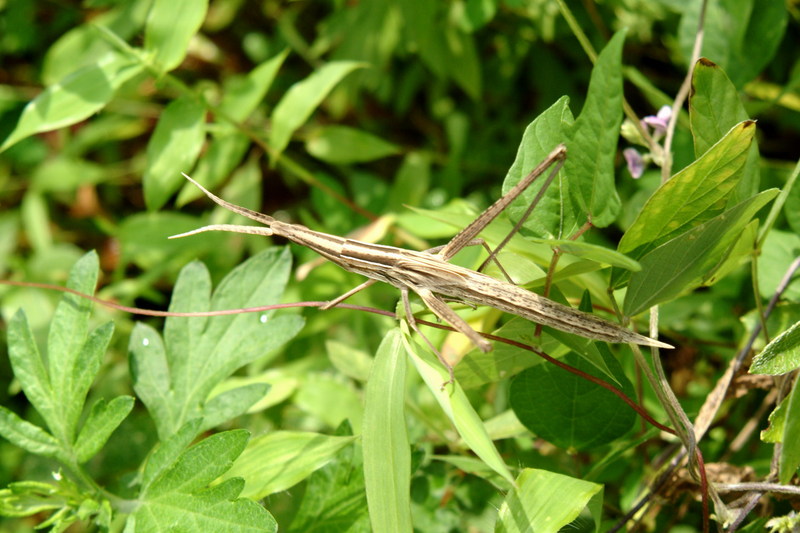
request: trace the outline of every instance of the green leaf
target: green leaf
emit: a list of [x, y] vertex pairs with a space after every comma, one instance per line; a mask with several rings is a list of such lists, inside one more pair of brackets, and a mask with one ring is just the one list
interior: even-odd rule
[[401, 212], [405, 210], [404, 206], [408, 205], [412, 206], [421, 204], [427, 196], [430, 188], [432, 158], [430, 153], [421, 151], [412, 151], [406, 153], [404, 158], [392, 181], [386, 208], [387, 212]]
[[[65, 445], [73, 442], [87, 392], [99, 368], [102, 357], [113, 331], [113, 323], [108, 323], [88, 335], [88, 323], [92, 302], [73, 294], [65, 294], [58, 305], [49, 330], [47, 368], [44, 364], [23, 311], [18, 311], [9, 325], [9, 355], [14, 372], [29, 400], [45, 421], [53, 435]], [[69, 288], [88, 294], [94, 293], [98, 270], [98, 258], [94, 251], [83, 256], [72, 268], [67, 284]]]
[[267, 392], [248, 408], [247, 413], [259, 412], [282, 403], [294, 395], [301, 380], [292, 369], [275, 368], [254, 375], [244, 376], [234, 376], [217, 385], [212, 392], [212, 399], [229, 390], [256, 384], [266, 386]]
[[183, 96], [170, 103], [164, 110], [148, 143], [147, 152], [147, 167], [144, 174], [143, 183], [146, 204], [150, 210], [156, 210], [163, 206], [169, 198], [184, 182], [181, 172], [187, 172], [193, 167], [205, 139], [205, 108], [191, 96]]
[[[607, 389], [552, 364], [540, 364], [522, 372], [512, 380], [509, 396], [509, 403], [520, 422], [537, 436], [565, 449], [587, 450], [605, 445], [624, 435], [635, 423], [635, 412], [618, 397]], [[626, 395], [632, 396], [635, 392], [618, 361], [607, 352], [601, 352], [605, 365], [612, 373]], [[560, 359], [565, 363], [596, 377], [609, 381], [606, 376], [585, 358], [572, 353]]]
[[325, 342], [325, 345], [328, 357], [338, 372], [357, 381], [366, 382], [371, 372], [371, 367], [373, 363], [373, 358], [365, 351], [358, 349], [351, 344], [337, 341], [332, 339]]
[[102, 399], [98, 400], [94, 405], [76, 440], [75, 447], [76, 456], [79, 463], [84, 463], [94, 456], [105, 444], [111, 434], [122, 422], [132, 410], [135, 400], [132, 396], [119, 396], [107, 403]]
[[328, 463], [341, 449], [354, 441], [356, 437], [334, 437], [313, 433], [282, 431], [276, 431], [251, 440], [246, 449], [228, 472], [224, 475], [224, 479], [239, 477], [246, 479], [246, 487], [243, 496], [260, 499], [276, 492], [286, 490], [306, 478], [313, 472]]
[[782, 484], [788, 484], [794, 476], [800, 464], [800, 392], [798, 392], [798, 381], [795, 379], [788, 402], [785, 420], [781, 451], [779, 461], [779, 482]]
[[[621, 204], [614, 185], [616, 148], [618, 143], [619, 129], [622, 119], [622, 83], [621, 54], [626, 32], [622, 30], [616, 33], [599, 55], [592, 72], [586, 103], [569, 133], [568, 154], [564, 167], [571, 199], [576, 203], [575, 210], [582, 215], [587, 215], [594, 226], [605, 227], [612, 223], [619, 212]], [[585, 220], [579, 220], [578, 224], [583, 224]]]
[[[760, 251], [758, 275], [758, 288], [761, 297], [767, 300], [775, 293], [785, 273], [800, 253], [800, 235], [790, 231], [784, 231], [776, 229], [772, 229], [765, 238]], [[789, 301], [796, 301], [800, 296], [800, 285], [791, 282], [785, 290], [781, 297]]]
[[46, 421], [55, 419], [57, 406], [53, 405], [52, 390], [49, 376], [35, 341], [25, 313], [23, 309], [18, 309], [8, 326], [8, 334], [9, 358], [14, 375], [19, 382], [28, 400]]
[[[113, 323], [108, 323], [88, 335], [89, 319], [93, 303], [89, 300], [73, 294], [65, 294], [56, 309], [48, 334], [48, 373], [50, 377], [55, 418], [46, 418], [48, 425], [55, 435], [67, 442], [73, 442], [86, 393], [100, 367], [101, 359], [113, 332]], [[99, 260], [96, 252], [92, 251], [83, 256], [72, 268], [67, 286], [85, 294], [94, 294], [99, 270]]]
[[119, 226], [117, 236], [120, 242], [121, 263], [132, 262], [141, 269], [149, 271], [162, 268], [167, 264], [180, 260], [179, 265], [185, 263], [187, 259], [214, 250], [220, 250], [227, 236], [220, 232], [209, 232], [198, 237], [169, 240], [169, 236], [192, 230], [203, 224], [202, 220], [196, 217], [172, 212], [145, 212], [128, 216]]
[[800, 367], [800, 322], [797, 322], [770, 342], [761, 352], [754, 357], [749, 370], [750, 374], [757, 374], [778, 375], [790, 372]]
[[0, 277], [5, 277], [8, 271], [10, 264], [9, 260], [17, 249], [18, 241], [19, 214], [15, 211], [8, 211], [0, 214]]
[[757, 218], [751, 220], [734, 240], [732, 245], [721, 262], [717, 264], [709, 274], [705, 276], [703, 284], [707, 286], [713, 285], [742, 266], [746, 260], [752, 258], [757, 246], [757, 239], [760, 222]]
[[[513, 483], [513, 477], [485, 429], [482, 421], [470, 403], [461, 386], [456, 382], [443, 388], [443, 384], [449, 380], [449, 374], [435, 356], [427, 352], [421, 352], [418, 347], [408, 336], [406, 331], [403, 338], [406, 350], [418, 371], [435, 397], [441, 409], [451, 421], [467, 446], [492, 469], [508, 482]], [[403, 328], [407, 327], [404, 321]]]
[[56, 84], [48, 87], [25, 107], [15, 128], [0, 147], [1, 152], [21, 140], [37, 133], [54, 130], [74, 124], [87, 118], [104, 107], [112, 98], [116, 90], [125, 82], [142, 71], [142, 66], [133, 59], [110, 51], [95, 63], [82, 68], [69, 75]]
[[771, 443], [782, 443], [785, 426], [788, 406], [790, 395], [783, 398], [783, 399], [770, 414], [768, 418], [769, 424], [767, 428], [761, 431], [760, 437], [762, 442]]
[[[212, 423], [218, 422], [224, 411], [230, 414], [246, 410], [242, 403], [235, 407], [214, 402], [215, 413], [206, 413], [206, 405], [212, 390], [238, 369], [275, 349], [293, 337], [302, 326], [302, 318], [295, 315], [274, 315], [274, 311], [210, 317], [170, 317], [166, 320], [163, 344], [158, 333], [150, 328], [137, 324], [130, 341], [131, 363], [135, 390], [152, 414], [162, 439], [166, 438], [192, 418], [209, 416], [202, 427], [206, 429]], [[278, 303], [290, 272], [290, 258], [287, 249], [271, 248], [251, 258], [228, 274], [210, 298], [210, 277], [205, 266], [196, 261], [183, 269], [177, 280], [169, 310], [175, 312], [233, 309]], [[251, 389], [240, 401], [253, 399]]]
[[157, 331], [150, 326], [141, 322], [136, 322], [129, 341], [129, 363], [133, 386], [137, 396], [147, 408], [157, 427], [165, 426], [164, 433], [159, 437], [163, 440], [170, 436], [172, 428], [172, 423], [178, 416], [181, 407], [174, 397], [174, 393], [171, 389], [171, 380], [170, 369], [163, 341]]
[[266, 509], [254, 501], [244, 498], [236, 498], [242, 488], [241, 479], [226, 482], [195, 494], [187, 494], [171, 492], [143, 502], [127, 522], [126, 531], [168, 531], [175, 530], [177, 524], [191, 524], [190, 529], [198, 531], [218, 532], [233, 531], [244, 533], [275, 533], [279, 530], [276, 521]]
[[675, 175], [655, 192], [648, 200], [635, 220], [623, 236], [617, 250], [638, 259], [654, 248], [716, 216], [724, 210], [727, 197], [739, 181], [755, 131], [755, 124], [751, 121], [745, 121], [732, 128], [722, 139], [690, 165]]
[[137, 2], [123, 2], [104, 12], [98, 12], [91, 17], [87, 23], [76, 26], [60, 36], [56, 42], [48, 48], [43, 61], [42, 70], [42, 79], [46, 85], [52, 85], [72, 72], [85, 66], [94, 64], [102, 57], [113, 49], [109, 42], [98, 37], [98, 26], [102, 27], [124, 41], [136, 34], [143, 26], [150, 7], [149, 2]]
[[60, 457], [63, 452], [59, 442], [52, 436], [41, 428], [30, 423], [20, 418], [16, 414], [4, 407], [0, 405], [0, 435], [15, 445], [31, 453], [51, 457]]
[[24, 228], [31, 245], [34, 250], [40, 252], [53, 249], [53, 238], [51, 228], [51, 222], [49, 216], [48, 207], [43, 195], [34, 190], [30, 190], [23, 196], [21, 213]]
[[253, 405], [266, 395], [270, 387], [266, 384], [260, 383], [256, 383], [236, 388], [222, 393], [213, 397], [206, 403], [204, 411], [204, 424], [203, 429], [215, 427], [225, 422], [243, 414]]
[[276, 106], [272, 115], [272, 126], [269, 143], [273, 151], [270, 155], [273, 164], [288, 145], [292, 135], [309, 117], [339, 81], [355, 69], [365, 67], [362, 63], [351, 61], [335, 61], [327, 64], [317, 69], [307, 78], [294, 84], [287, 92]]
[[110, 529], [111, 508], [108, 500], [99, 500], [89, 494], [83, 493], [68, 477], [61, 476], [53, 483], [45, 483], [34, 481], [11, 482], [6, 489], [0, 490], [0, 516], [22, 517], [54, 511], [46, 521], [37, 516], [36, 529], [50, 528], [50, 531], [64, 531], [73, 523], [78, 520], [86, 522], [91, 521], [100, 529]]
[[[495, 383], [514, 375], [532, 366], [543, 363], [543, 359], [533, 356], [530, 352], [502, 343], [497, 343], [491, 352], [486, 353], [476, 350], [468, 352], [454, 370], [458, 383], [465, 389], [469, 390], [488, 383]], [[543, 350], [554, 356], [562, 355], [557, 351], [561, 348], [554, 343], [549, 335], [543, 335], [541, 339], [534, 338], [535, 327], [530, 321], [516, 317], [507, 322], [493, 334], [530, 345], [541, 345]]]
[[357, 129], [345, 126], [331, 125], [333, 126], [323, 126], [312, 132], [306, 142], [306, 148], [309, 153], [321, 160], [335, 164], [349, 164], [366, 162], [382, 158], [400, 153], [399, 147], [376, 136]]
[[[212, 138], [192, 174], [193, 179], [207, 188], [212, 188], [229, 176], [240, 163], [250, 144], [250, 139], [233, 127], [226, 127], [221, 125], [214, 131]], [[175, 202], [176, 206], [183, 206], [191, 201], [204, 196], [198, 188], [187, 182], [180, 192]], [[250, 159], [240, 170], [254, 167], [260, 172], [254, 159]]]
[[366, 389], [364, 423], [362, 440], [364, 463], [364, 475], [370, 520], [373, 531], [412, 531], [410, 501], [411, 463], [410, 449], [405, 417], [405, 402], [406, 358], [403, 348], [401, 334], [398, 328], [394, 328], [384, 338], [376, 354]]
[[[303, 497], [291, 523], [287, 531], [316, 531], [320, 533], [346, 531], [354, 533], [370, 531], [369, 514], [366, 498], [360, 449], [358, 445], [344, 447], [330, 463], [314, 472], [305, 483]], [[344, 423], [337, 431], [337, 435], [345, 435], [348, 429]]]
[[349, 381], [340, 379], [342, 377], [325, 374], [317, 373], [305, 377], [294, 397], [295, 406], [325, 424], [336, 427], [344, 420], [349, 420], [355, 431], [360, 432], [362, 427], [363, 411], [363, 399], [361, 391], [355, 389]]
[[[238, 369], [282, 345], [294, 336], [304, 324], [302, 318], [295, 315], [284, 315], [276, 316], [274, 311], [213, 317], [206, 320], [184, 319], [193, 324], [181, 334], [188, 337], [192, 359], [188, 366], [173, 369], [176, 390], [180, 395], [187, 394], [187, 402], [200, 401], [218, 384]], [[253, 257], [233, 270], [223, 279], [206, 308], [211, 309], [231, 309], [279, 303], [290, 273], [291, 263], [288, 249], [271, 248]], [[184, 284], [176, 288], [170, 308], [177, 310], [197, 310], [191, 293], [195, 290], [190, 284]], [[178, 335], [170, 335], [173, 320], [168, 320], [169, 324], [165, 329], [165, 338], [169, 352], [174, 353], [171, 346], [174, 342], [177, 350], [186, 345], [186, 337], [179, 340]]]
[[63, 500], [56, 487], [52, 484], [33, 481], [11, 482], [7, 488], [0, 490], [0, 516], [9, 517], [18, 517], [29, 516], [55, 509], [62, 508]]
[[693, 137], [695, 154], [700, 155], [704, 153], [725, 136], [732, 127], [750, 118], [741, 102], [738, 91], [732, 84], [724, 71], [716, 64], [705, 58], [701, 58], [695, 65], [692, 78], [692, 90], [689, 101], [689, 114]]
[[[558, 101], [542, 113], [527, 126], [519, 146], [516, 157], [504, 180], [502, 191], [504, 195], [534, 168], [560, 143], [566, 138], [566, 134], [573, 121], [572, 115], [569, 109], [567, 97], [561, 97]], [[563, 183], [564, 178], [562, 173], [552, 183], [523, 226], [538, 237], [555, 238], [564, 233], [568, 237], [579, 224], [571, 203], [564, 201], [562, 192], [567, 185]], [[515, 222], [519, 220], [531, 204], [545, 182], [546, 175], [534, 181], [506, 210], [509, 218]]]
[[528, 241], [542, 243], [552, 247], [558, 247], [561, 252], [579, 257], [584, 258], [603, 266], [613, 266], [635, 272], [641, 271], [641, 267], [638, 262], [618, 252], [596, 244], [572, 240], [542, 239], [529, 238]]
[[224, 94], [218, 109], [229, 118], [237, 122], [247, 119], [256, 108], [271, 87], [277, 73], [289, 53], [289, 49], [287, 48], [270, 59], [257, 66], [245, 76], [240, 76], [228, 78]]
[[[235, 122], [241, 122], [247, 119], [261, 102], [271, 86], [278, 71], [288, 54], [288, 48], [255, 68], [245, 76], [228, 77], [224, 94], [218, 108], [220, 115]], [[212, 139], [192, 175], [195, 180], [208, 188], [213, 188], [234, 171], [250, 145], [250, 139], [232, 125], [220, 122], [212, 132]], [[202, 196], [202, 192], [187, 182], [176, 199], [176, 205], [181, 206]]]
[[189, 46], [190, 40], [199, 29], [205, 17], [208, 6], [207, 0], [154, 0], [145, 28], [144, 49], [153, 54], [153, 62], [165, 73], [179, 66], [185, 57]]
[[[747, 120], [749, 116], [740, 99], [738, 90], [732, 84], [722, 69], [707, 59], [701, 58], [695, 66], [692, 79], [692, 89], [689, 101], [689, 114], [696, 155], [703, 154], [726, 135], [728, 131], [738, 123]], [[759, 156], [757, 144], [752, 142], [741, 178], [729, 203], [737, 203], [758, 193], [759, 177]]]
[[213, 435], [201, 441], [182, 452], [172, 466], [162, 472], [142, 495], [146, 499], [151, 500], [172, 492], [176, 493], [191, 494], [200, 490], [229, 470], [235, 460], [246, 447], [250, 434], [245, 430], [232, 430]]
[[[71, 388], [60, 396], [61, 400], [81, 406], [80, 410], [74, 414], [75, 420], [69, 423], [76, 424], [89, 390], [97, 375], [102, 363], [102, 359], [107, 349], [114, 330], [114, 322], [109, 322], [92, 331], [83, 345], [71, 370], [73, 375], [71, 382]], [[58, 394], [58, 390], [54, 388], [54, 393]]]
[[[203, 333], [212, 317], [198, 317], [189, 319], [178, 317], [166, 317], [163, 333], [171, 383], [169, 389], [173, 391], [180, 403], [188, 403], [190, 391], [197, 385], [196, 376], [200, 369], [192, 357], [197, 353]], [[173, 289], [169, 310], [175, 312], [205, 311], [210, 309], [212, 287], [210, 274], [206, 266], [201, 261], [193, 261], [185, 266], [180, 272]], [[173, 430], [183, 424], [186, 420], [174, 420]]]
[[[787, 24], [788, 12], [782, 0], [713, 0], [708, 3], [703, 30], [704, 36], [701, 55], [721, 65], [731, 74], [734, 85], [739, 88], [757, 76], [774, 56], [782, 40]], [[684, 10], [684, 15], [681, 19], [677, 37], [686, 62], [690, 58], [697, 30], [700, 4], [684, 2], [680, 4]]]
[[60, 156], [45, 162], [36, 169], [32, 177], [32, 188], [41, 193], [53, 191], [57, 192], [74, 191], [83, 185], [99, 183], [107, 178], [107, 171], [105, 167], [87, 161], [66, 156]]
[[242, 429], [217, 434], [207, 438], [183, 452], [172, 467], [161, 471], [155, 480], [141, 496], [140, 504], [129, 519], [127, 526], [129, 530], [162, 531], [173, 529], [176, 524], [190, 524], [194, 530], [213, 531], [275, 532], [278, 528], [275, 519], [262, 507], [249, 499], [237, 498], [243, 487], [242, 479], [230, 479], [211, 488], [204, 488], [229, 468], [233, 461], [243, 451], [248, 439], [248, 433]]
[[584, 508], [589, 507], [595, 526], [595, 531], [599, 531], [603, 493], [603, 485], [589, 482], [560, 474], [537, 469], [524, 469], [517, 478], [515, 488], [511, 490], [499, 510], [498, 521], [495, 531], [499, 533], [529, 532], [534, 531], [540, 533], [560, 531], [576, 519]]
[[465, 7], [464, 18], [461, 20], [465, 30], [472, 32], [479, 29], [489, 23], [495, 16], [498, 2], [495, 0], [467, 0]]
[[417, 50], [420, 58], [437, 77], [444, 79], [452, 79], [473, 99], [479, 99], [482, 91], [481, 67], [473, 37], [457, 25], [458, 21], [450, 18], [445, 5], [433, 2], [403, 1], [398, 3], [406, 24], [404, 29], [410, 45]]
[[172, 467], [178, 459], [180, 455], [194, 440], [200, 432], [202, 419], [197, 418], [189, 421], [172, 435], [158, 444], [153, 453], [149, 456], [142, 472], [142, 491], [146, 492], [152, 482], [159, 478], [165, 470]]
[[640, 259], [643, 271], [632, 274], [622, 309], [627, 316], [633, 316], [654, 305], [668, 301], [682, 293], [701, 286], [709, 280], [723, 261], [736, 240], [758, 211], [778, 195], [778, 189], [769, 189], [681, 235], [663, 244]]

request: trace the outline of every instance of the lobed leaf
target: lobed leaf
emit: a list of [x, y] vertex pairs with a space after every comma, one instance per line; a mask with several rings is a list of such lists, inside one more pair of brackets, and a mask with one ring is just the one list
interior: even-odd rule
[[[209, 400], [210, 393], [236, 370], [275, 349], [293, 337], [302, 326], [303, 319], [295, 315], [274, 315], [274, 311], [209, 317], [167, 317], [163, 343], [157, 332], [138, 323], [129, 342], [135, 390], [152, 414], [162, 439], [166, 439], [192, 418], [207, 418], [202, 427], [219, 422], [224, 415], [235, 416], [244, 412], [256, 401], [256, 390], [262, 390], [259, 385], [216, 400]], [[219, 310], [266, 305], [278, 302], [287, 282], [290, 268], [290, 257], [287, 249], [270, 248], [242, 263], [225, 277], [211, 297], [210, 275], [201, 262], [190, 263], [179, 273], [169, 310], [174, 312]]]
[[85, 402], [86, 396], [100, 369], [104, 353], [107, 349], [114, 331], [114, 322], [107, 322], [90, 333], [79, 353], [72, 370], [71, 388], [68, 393], [61, 397], [62, 401], [69, 402], [79, 408], [73, 414], [74, 418], [71, 422], [75, 425]]
[[63, 456], [62, 448], [59, 442], [51, 435], [39, 427], [32, 424], [24, 420], [11, 411], [0, 405], [0, 435], [15, 445], [32, 453], [49, 457], [54, 457], [58, 458]]
[[206, 430], [217, 426], [225, 422], [243, 414], [266, 395], [270, 388], [269, 384], [259, 383], [243, 386], [230, 390], [224, 392], [211, 398], [205, 405], [203, 423], [200, 430]]
[[235, 497], [241, 491], [242, 483], [240, 479], [226, 482], [196, 494], [170, 493], [146, 501], [128, 518], [127, 529], [135, 531], [168, 531], [175, 530], [176, 524], [184, 524], [192, 531], [222, 532], [233, 531], [244, 533], [276, 533], [278, 529], [277, 523], [270, 513], [259, 504], [249, 499]]
[[[191, 525], [192, 530], [213, 531], [231, 531], [274, 532], [278, 530], [275, 520], [263, 507], [252, 501], [244, 498], [237, 498], [245, 483], [240, 479], [230, 479], [211, 488], [205, 488], [208, 484], [230, 468], [233, 461], [243, 450], [248, 440], [248, 433], [242, 429], [215, 434], [201, 441], [175, 457], [174, 453], [197, 428], [197, 424], [191, 424], [182, 429], [180, 437], [170, 443], [171, 452], [161, 456], [157, 471], [151, 470], [150, 475], [156, 476], [142, 493], [140, 504], [128, 520], [128, 527], [137, 530], [169, 530], [176, 524]], [[174, 457], [174, 463], [168, 465], [166, 461]]]
[[249, 438], [249, 433], [245, 430], [232, 430], [212, 435], [204, 439], [182, 452], [170, 467], [162, 470], [142, 496], [147, 499], [153, 499], [169, 493], [191, 494], [200, 490], [229, 470], [235, 460], [244, 450]]
[[202, 419], [197, 418], [189, 421], [166, 439], [161, 441], [159, 444], [149, 456], [144, 466], [141, 478], [142, 492], [146, 492], [151, 484], [163, 474], [166, 470], [174, 465], [181, 453], [192, 443], [199, 433]]
[[28, 400], [46, 421], [55, 419], [57, 415], [56, 411], [57, 407], [53, 403], [52, 388], [49, 376], [35, 341], [23, 309], [19, 309], [9, 323], [8, 334], [9, 358], [14, 375], [19, 382]]
[[110, 436], [117, 428], [132, 410], [135, 400], [132, 396], [118, 396], [107, 403], [102, 399], [98, 400], [94, 405], [77, 438], [74, 446], [76, 457], [79, 463], [84, 463], [94, 456], [105, 444]]
[[176, 429], [173, 424], [182, 406], [176, 401], [175, 396], [171, 383], [171, 371], [163, 341], [158, 332], [152, 327], [141, 322], [137, 322], [131, 334], [128, 348], [130, 372], [137, 397], [144, 403], [155, 423], [162, 441], [167, 439], [172, 433]]

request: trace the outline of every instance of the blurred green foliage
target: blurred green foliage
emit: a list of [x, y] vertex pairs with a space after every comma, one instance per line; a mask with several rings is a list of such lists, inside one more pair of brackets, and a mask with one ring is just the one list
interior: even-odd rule
[[[7, 280], [77, 285], [90, 292], [98, 275], [98, 296], [128, 306], [189, 311], [332, 299], [362, 281], [293, 244], [290, 256], [262, 237], [212, 233], [172, 241], [166, 237], [207, 224], [243, 223], [206, 200], [179, 175], [185, 172], [233, 203], [325, 232], [418, 249], [442, 244], [540, 160], [548, 142], [570, 142], [567, 172], [577, 180], [552, 189], [503, 261], [516, 280], [540, 291], [556, 244], [564, 250], [551, 297], [611, 305], [606, 288], [631, 289], [616, 298], [631, 315], [661, 303], [660, 330], [680, 349], [664, 357], [672, 388], [692, 421], [757, 322], [756, 315], [800, 251], [800, 192], [791, 186], [800, 132], [799, 6], [775, 0], [710, 0], [704, 21], [703, 62], [691, 64], [700, 11], [700, 1], [394, 0], [299, 2], [232, 0], [86, 0], [80, 4], [7, 0], [0, 6], [0, 276]], [[491, 354], [469, 353], [455, 373], [465, 389], [444, 399], [436, 393], [441, 368], [403, 343], [389, 318], [351, 310], [283, 310], [231, 319], [143, 319], [67, 297], [40, 288], [0, 286], [0, 396], [3, 436], [0, 454], [0, 514], [19, 517], [0, 527], [23, 532], [49, 518], [57, 530], [78, 521], [88, 528], [155, 530], [206, 512], [205, 528], [231, 517], [235, 530], [366, 530], [477, 531], [524, 529], [549, 511], [571, 529], [603, 530], [626, 514], [654, 478], [655, 461], [670, 443], [638, 425], [613, 394], [500, 343]], [[773, 444], [797, 435], [797, 393], [779, 382], [787, 399], [772, 417], [773, 433], [764, 443], [741, 427], [765, 429], [774, 398], [742, 382], [701, 445], [706, 461], [732, 467], [731, 481], [762, 479], [769, 473]], [[543, 349], [625, 391], [662, 423], [668, 420], [664, 406], [640, 376], [628, 351], [546, 334]], [[651, 164], [639, 180], [632, 179], [621, 152], [643, 140], [635, 134], [619, 139], [623, 95], [631, 110], [622, 129], [672, 103], [687, 73], [693, 74], [689, 105], [681, 109], [671, 151], [673, 180], [658, 190], [663, 153], [639, 146]], [[660, 532], [678, 524], [700, 530], [698, 486], [675, 484], [639, 516], [643, 528]], [[796, 369], [797, 284], [789, 286], [755, 349], [789, 330], [764, 352], [772, 369]], [[477, 328], [533, 344], [532, 324], [483, 308], [466, 314]], [[398, 291], [378, 284], [348, 302], [393, 311]], [[468, 350], [463, 339], [430, 329], [430, 340], [460, 354]], [[788, 503], [771, 500], [746, 523], [789, 513]], [[788, 445], [780, 458], [783, 483], [797, 470], [797, 448]], [[597, 225], [576, 242], [566, 242], [589, 212]], [[482, 235], [496, 244], [512, 224], [504, 218]], [[108, 348], [63, 340], [73, 328]], [[543, 485], [560, 495], [561, 503], [542, 508]], [[469, 249], [455, 260], [476, 267], [479, 251]], [[390, 448], [394, 464], [373, 455]], [[566, 388], [576, 391], [563, 402], [555, 395]], [[617, 250], [640, 262], [638, 273]], [[508, 209], [513, 222], [527, 204]]]

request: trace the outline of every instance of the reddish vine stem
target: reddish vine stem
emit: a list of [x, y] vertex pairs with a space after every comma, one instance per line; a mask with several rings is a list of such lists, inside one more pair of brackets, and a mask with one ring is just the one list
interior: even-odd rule
[[[272, 310], [299, 307], [320, 307], [328, 303], [321, 301], [313, 301], [267, 305], [254, 307], [222, 310], [191, 312], [178, 312], [151, 310], [123, 305], [75, 290], [67, 287], [35, 282], [27, 282], [8, 280], [0, 280], [0, 284], [21, 287], [37, 288], [62, 292], [71, 294], [84, 298], [100, 305], [136, 315], [160, 317], [201, 317], [218, 316], [262, 312]], [[661, 430], [674, 435], [675, 431], [652, 418], [646, 411], [614, 386], [598, 378], [569, 365], [532, 346], [506, 338], [486, 333], [479, 333], [485, 338], [516, 347], [533, 353], [553, 364], [561, 368], [608, 390], [617, 396], [649, 423]], [[379, 309], [342, 303], [336, 307], [367, 312], [397, 319], [395, 313]], [[417, 319], [417, 323], [435, 328], [450, 331], [455, 331], [452, 327], [445, 325], [424, 320]]]

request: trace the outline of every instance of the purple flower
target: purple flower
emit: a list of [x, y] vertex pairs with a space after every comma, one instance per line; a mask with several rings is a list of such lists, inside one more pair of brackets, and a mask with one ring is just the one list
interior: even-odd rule
[[672, 111], [671, 107], [666, 105], [661, 108], [655, 116], [648, 116], [644, 117], [643, 122], [647, 125], [653, 127], [654, 137], [659, 137], [665, 133], [667, 129], [667, 127], [672, 115]]
[[634, 180], [640, 178], [644, 172], [645, 164], [644, 160], [640, 153], [634, 148], [627, 148], [623, 150], [623, 154], [626, 160], [629, 171]]

